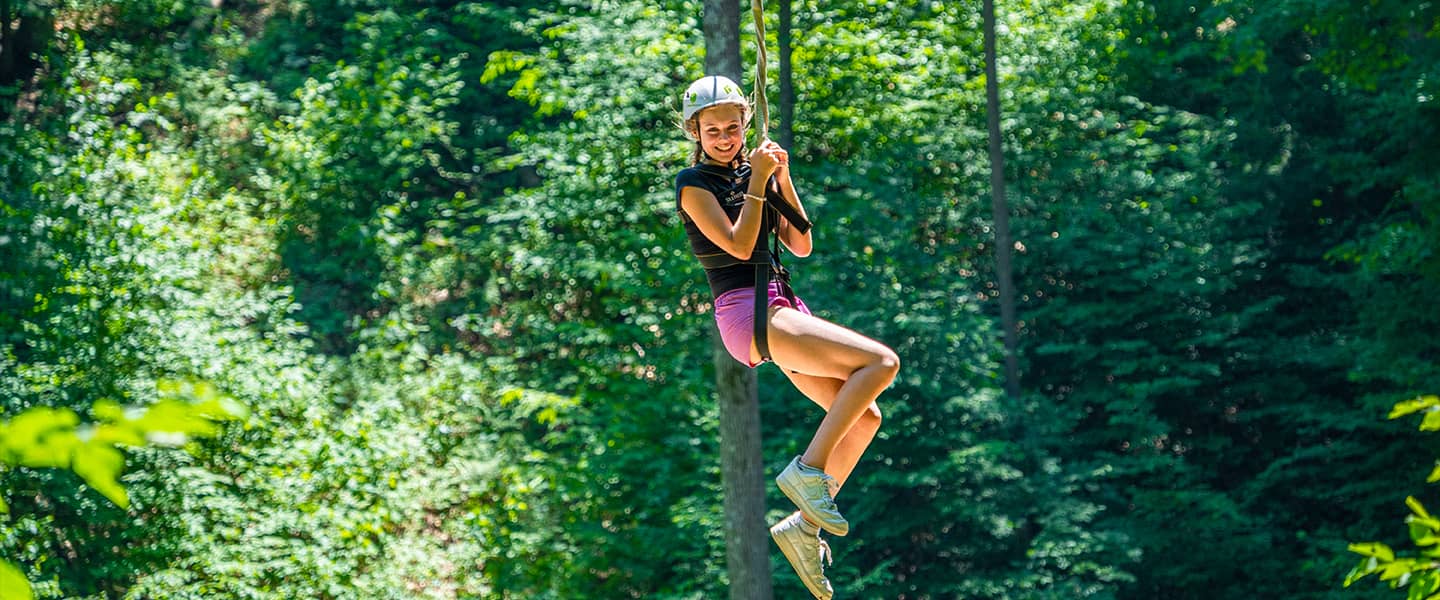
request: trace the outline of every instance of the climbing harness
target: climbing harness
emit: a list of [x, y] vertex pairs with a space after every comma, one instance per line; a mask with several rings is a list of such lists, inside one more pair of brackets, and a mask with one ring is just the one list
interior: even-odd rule
[[[778, 282], [782, 295], [789, 300], [792, 306], [798, 306], [793, 290], [790, 285], [790, 273], [781, 260], [782, 249], [779, 242], [777, 214], [784, 217], [794, 228], [804, 234], [812, 227], [811, 223], [779, 193], [768, 189], [764, 219], [772, 223], [770, 249], [766, 249], [763, 240], [759, 240], [748, 259], [740, 259], [726, 252], [698, 255], [701, 265], [708, 270], [725, 268], [743, 264], [754, 266], [754, 341], [763, 362], [771, 362], [766, 324], [770, 281]], [[721, 167], [707, 163], [700, 165], [701, 170], [710, 174], [739, 179], [748, 179], [749, 164], [743, 164], [735, 171], [721, 171]]]

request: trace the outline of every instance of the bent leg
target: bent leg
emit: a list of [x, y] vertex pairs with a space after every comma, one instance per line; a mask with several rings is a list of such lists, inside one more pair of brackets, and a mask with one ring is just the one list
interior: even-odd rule
[[831, 406], [801, 460], [808, 465], [827, 470], [834, 450], [884, 389], [892, 382], [899, 369], [899, 358], [888, 346], [843, 327], [787, 307], [774, 307], [769, 314], [769, 349], [776, 365], [787, 371], [793, 370], [802, 374], [845, 381], [834, 394]]
[[[836, 479], [838, 485], [842, 488], [865, 451], [871, 443], [882, 423], [882, 416], [877, 404], [872, 402], [851, 429], [847, 432], [834, 449], [825, 470], [829, 474]], [[837, 379], [814, 376], [790, 371], [783, 371], [798, 390], [828, 412], [845, 381]]]

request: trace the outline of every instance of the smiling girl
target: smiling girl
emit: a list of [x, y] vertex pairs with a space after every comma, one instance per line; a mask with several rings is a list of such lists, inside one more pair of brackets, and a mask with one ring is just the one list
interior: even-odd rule
[[[787, 151], [768, 139], [747, 154], [744, 135], [752, 114], [749, 102], [732, 80], [712, 75], [695, 81], [684, 93], [681, 114], [685, 133], [695, 144], [691, 165], [676, 177], [677, 205], [693, 252], [704, 266], [714, 300], [716, 322], [726, 349], [738, 361], [752, 368], [766, 361], [774, 362], [801, 392], [827, 411], [804, 454], [794, 458], [776, 479], [779, 488], [799, 509], [772, 527], [770, 534], [815, 597], [828, 600], [833, 593], [821, 561], [829, 557], [829, 545], [818, 536], [821, 529], [844, 537], [850, 528], [833, 500], [875, 435], [882, 418], [875, 400], [897, 375], [900, 361], [894, 351], [879, 342], [815, 316], [788, 286], [788, 274], [778, 260], [778, 248], [767, 250], [763, 241], [772, 234], [796, 257], [807, 257], [813, 249], [809, 223], [789, 173]], [[757, 304], [757, 289], [768, 293], [764, 304]]]

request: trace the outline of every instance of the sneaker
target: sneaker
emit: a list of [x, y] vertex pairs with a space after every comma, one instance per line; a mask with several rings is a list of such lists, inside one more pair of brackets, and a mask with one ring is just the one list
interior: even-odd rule
[[839, 483], [832, 477], [819, 469], [803, 464], [798, 456], [776, 477], [776, 482], [780, 489], [800, 510], [807, 517], [825, 530], [837, 536], [846, 536], [849, 528], [848, 523], [838, 510], [833, 498]]
[[819, 538], [819, 528], [806, 522], [801, 513], [797, 511], [770, 528], [770, 534], [809, 591], [819, 600], [831, 600], [834, 592], [823, 572], [824, 565], [833, 562], [828, 544]]

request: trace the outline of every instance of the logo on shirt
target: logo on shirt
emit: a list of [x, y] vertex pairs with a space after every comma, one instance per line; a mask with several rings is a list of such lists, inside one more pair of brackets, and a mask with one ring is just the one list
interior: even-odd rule
[[731, 187], [727, 192], [721, 202], [726, 206], [731, 207], [743, 204], [745, 192], [744, 187], [748, 182], [751, 172], [751, 166], [747, 163], [743, 163], [735, 169], [730, 179]]
[[744, 192], [737, 186], [727, 191], [721, 201], [722, 204], [727, 207], [735, 207], [743, 204], [744, 200]]

